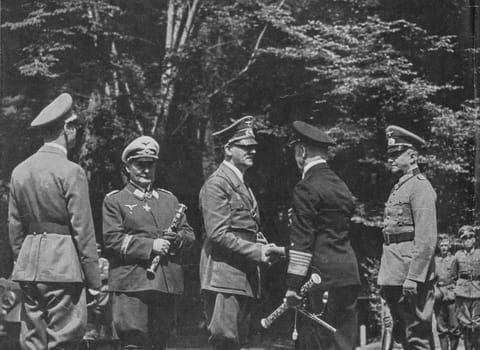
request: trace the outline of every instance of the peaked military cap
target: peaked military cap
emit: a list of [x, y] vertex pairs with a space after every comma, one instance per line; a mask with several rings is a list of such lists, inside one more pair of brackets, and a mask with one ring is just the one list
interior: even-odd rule
[[212, 136], [217, 137], [225, 144], [252, 145], [257, 145], [258, 143], [255, 138], [253, 127], [254, 118], [251, 116], [245, 116], [237, 120], [227, 127], [219, 131], [213, 133]]
[[122, 154], [122, 161], [125, 163], [133, 159], [141, 158], [145, 158], [158, 159], [159, 147], [159, 143], [149, 136], [140, 136], [128, 144], [125, 148]]
[[288, 146], [292, 146], [297, 143], [303, 141], [314, 144], [327, 146], [336, 144], [335, 142], [328, 134], [316, 127], [312, 125], [302, 121], [294, 121], [292, 124], [294, 134], [288, 142]]
[[73, 105], [73, 100], [70, 94], [66, 93], [62, 93], [53, 101], [42, 110], [35, 119], [31, 122], [30, 127], [35, 128], [42, 127], [48, 124], [50, 125], [51, 123], [64, 120], [65, 123], [73, 122], [73, 121], [78, 119], [77, 114], [71, 113]]
[[426, 145], [426, 141], [422, 138], [415, 134], [403, 128], [393, 125], [391, 125], [386, 128], [387, 144], [387, 152], [395, 152], [408, 149], [409, 148], [413, 148], [415, 149]]

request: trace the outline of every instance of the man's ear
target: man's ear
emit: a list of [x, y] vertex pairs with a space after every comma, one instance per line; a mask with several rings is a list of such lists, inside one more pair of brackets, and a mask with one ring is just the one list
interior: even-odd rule
[[410, 160], [411, 158], [412, 162], [416, 162], [418, 158], [418, 154], [417, 151], [413, 150], [410, 150]]
[[308, 154], [306, 146], [302, 144], [300, 144], [301, 151], [301, 155], [303, 159], [306, 159]]
[[224, 152], [227, 157], [231, 157], [232, 155], [231, 149], [231, 145], [227, 144], [225, 145], [224, 146]]

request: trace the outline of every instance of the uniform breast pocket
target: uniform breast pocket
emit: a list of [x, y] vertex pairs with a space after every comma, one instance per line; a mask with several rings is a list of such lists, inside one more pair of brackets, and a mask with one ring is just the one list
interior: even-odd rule
[[230, 205], [231, 211], [241, 211], [248, 210], [248, 209], [245, 203], [241, 197], [236, 192], [232, 197], [229, 204]]
[[474, 256], [472, 259], [472, 268], [474, 275], [480, 275], [480, 256]]

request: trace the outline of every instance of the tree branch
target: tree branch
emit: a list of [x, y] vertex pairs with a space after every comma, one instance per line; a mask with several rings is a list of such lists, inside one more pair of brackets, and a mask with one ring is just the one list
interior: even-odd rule
[[[258, 50], [259, 48], [268, 26], [268, 23], [264, 25], [262, 30], [258, 36], [249, 59], [246, 64], [235, 76], [221, 84], [221, 86], [217, 88], [203, 99], [194, 107], [189, 111], [185, 112], [176, 128], [173, 130], [172, 135], [175, 135], [182, 127], [191, 115], [199, 108], [207, 102], [213, 97], [237, 80], [248, 71], [251, 66], [255, 63], [258, 57]], [[282, 7], [286, 0], [282, 0], [276, 8], [277, 10]]]
[[173, 25], [174, 7], [174, 3], [173, 5], [174, 0], [169, 0], [167, 12], [166, 36], [165, 41], [165, 47], [168, 52], [172, 47], [172, 31]]
[[188, 12], [188, 16], [185, 25], [179, 44], [179, 48], [181, 51], [183, 47], [189, 36], [190, 35], [194, 17], [196, 10], [197, 9], [199, 0], [193, 0], [193, 2], [190, 7]]

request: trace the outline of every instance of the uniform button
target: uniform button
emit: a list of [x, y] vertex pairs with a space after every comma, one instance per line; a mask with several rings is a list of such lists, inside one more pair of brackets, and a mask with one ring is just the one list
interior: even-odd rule
[[398, 213], [400, 215], [404, 214], [403, 213], [403, 209], [400, 209]]

